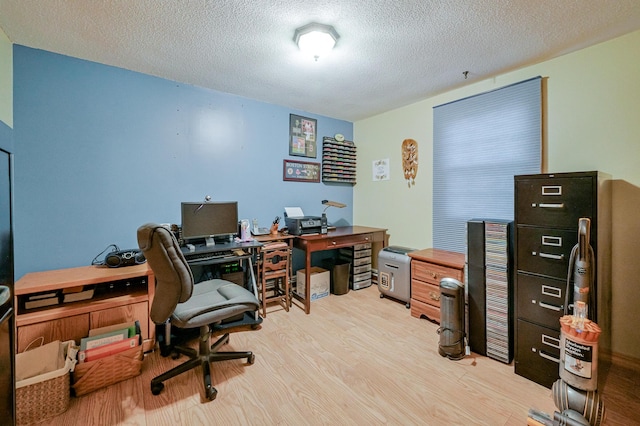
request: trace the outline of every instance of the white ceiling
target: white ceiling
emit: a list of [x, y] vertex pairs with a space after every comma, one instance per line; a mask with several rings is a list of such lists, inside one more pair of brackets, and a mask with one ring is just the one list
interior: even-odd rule
[[[542, 61], [640, 29], [640, 0], [322, 0], [93, 0], [0, 0], [0, 27], [13, 43], [110, 65], [322, 115], [354, 121], [409, 104], [469, 83]], [[293, 41], [294, 29], [313, 21], [333, 25], [341, 37], [331, 55], [316, 62], [303, 56]], [[462, 75], [468, 70], [468, 80]]]

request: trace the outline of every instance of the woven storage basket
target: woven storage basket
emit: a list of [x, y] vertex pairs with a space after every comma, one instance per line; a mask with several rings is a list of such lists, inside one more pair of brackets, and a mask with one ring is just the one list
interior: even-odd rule
[[[18, 425], [36, 423], [61, 414], [68, 409], [70, 400], [70, 377], [69, 372], [73, 364], [67, 362], [64, 367], [57, 370], [17, 382], [16, 385], [16, 421]], [[74, 343], [73, 341], [61, 342], [64, 347], [66, 356], [68, 350]], [[19, 362], [21, 353], [16, 356], [16, 362]]]
[[141, 345], [122, 352], [103, 358], [93, 361], [77, 364], [73, 373], [73, 388], [76, 396], [80, 396], [113, 384], [136, 376], [140, 374], [143, 360], [143, 349]]

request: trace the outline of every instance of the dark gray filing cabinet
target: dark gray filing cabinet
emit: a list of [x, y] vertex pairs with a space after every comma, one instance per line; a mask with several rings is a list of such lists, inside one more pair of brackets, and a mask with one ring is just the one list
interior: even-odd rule
[[515, 287], [516, 309], [515, 338], [515, 373], [549, 388], [559, 378], [560, 334], [559, 320], [564, 314], [566, 283], [571, 251], [578, 238], [578, 220], [585, 217], [591, 219], [591, 243], [596, 257], [594, 291], [597, 298], [596, 306], [589, 306], [590, 318], [598, 323], [602, 329], [601, 342], [609, 336], [610, 310], [610, 264], [611, 204], [610, 177], [602, 172], [584, 172], [526, 175], [515, 176]]

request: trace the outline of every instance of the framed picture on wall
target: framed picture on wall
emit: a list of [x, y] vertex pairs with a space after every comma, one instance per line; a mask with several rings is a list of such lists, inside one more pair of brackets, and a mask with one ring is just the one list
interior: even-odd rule
[[283, 180], [286, 181], [311, 182], [320, 182], [320, 163], [306, 162], [294, 160], [289, 160], [285, 159], [283, 162]]
[[290, 122], [289, 151], [289, 155], [316, 158], [317, 156], [316, 142], [317, 138], [317, 120], [292, 114], [290, 114]]

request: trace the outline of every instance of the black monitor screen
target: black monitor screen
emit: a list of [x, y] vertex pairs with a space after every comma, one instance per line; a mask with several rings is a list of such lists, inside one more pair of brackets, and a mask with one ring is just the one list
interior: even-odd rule
[[181, 206], [182, 236], [185, 240], [199, 238], [213, 239], [212, 237], [229, 235], [237, 233], [238, 225], [238, 217], [237, 202], [183, 202]]

